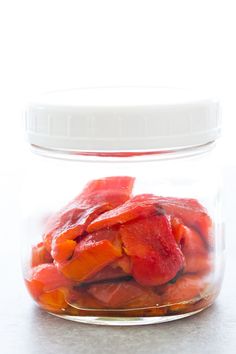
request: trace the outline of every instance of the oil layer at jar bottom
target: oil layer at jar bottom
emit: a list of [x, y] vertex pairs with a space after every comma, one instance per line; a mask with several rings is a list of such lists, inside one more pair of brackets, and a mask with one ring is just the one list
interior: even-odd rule
[[123, 326], [140, 325], [163, 323], [180, 319], [194, 315], [202, 311], [212, 305], [216, 298], [219, 291], [216, 290], [210, 294], [206, 294], [202, 297], [195, 298], [190, 301], [184, 301], [178, 303], [146, 308], [141, 308], [125, 310], [97, 309], [85, 309], [79, 308], [72, 304], [68, 306], [65, 311], [57, 312], [48, 311], [49, 313], [56, 316], [64, 319], [83, 323], [101, 325]]

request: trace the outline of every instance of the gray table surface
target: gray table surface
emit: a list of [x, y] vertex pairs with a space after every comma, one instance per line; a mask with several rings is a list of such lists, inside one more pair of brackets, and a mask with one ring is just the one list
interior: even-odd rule
[[0, 354], [41, 354], [104, 353], [171, 353], [189, 353], [193, 354], [210, 353], [236, 353], [236, 283], [235, 279], [236, 257], [235, 217], [236, 205], [236, 186], [234, 182], [236, 178], [236, 167], [228, 171], [225, 178], [225, 200], [227, 231], [227, 260], [225, 278], [222, 290], [216, 302], [213, 306], [197, 315], [181, 320], [163, 324], [134, 327], [119, 327], [97, 326], [76, 323], [57, 318], [40, 310], [31, 300], [24, 287], [21, 275], [19, 251], [19, 243], [17, 217], [17, 210], [15, 196], [18, 187], [14, 182], [14, 176], [2, 175], [0, 179], [1, 183], [1, 223], [2, 227], [0, 238], [0, 277], [1, 281], [0, 300]]

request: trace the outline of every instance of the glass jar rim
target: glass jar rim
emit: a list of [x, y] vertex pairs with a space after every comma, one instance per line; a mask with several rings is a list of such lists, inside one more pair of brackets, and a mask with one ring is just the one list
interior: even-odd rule
[[101, 151], [96, 150], [91, 151], [75, 150], [50, 149], [31, 144], [31, 150], [34, 154], [39, 155], [43, 157], [56, 159], [63, 160], [73, 161], [90, 162], [129, 162], [138, 162], [153, 161], [157, 160], [159, 161], [172, 160], [182, 158], [190, 158], [196, 156], [202, 155], [208, 153], [212, 151], [216, 145], [216, 141], [212, 141], [203, 145], [170, 149], [164, 149], [145, 151], [133, 151]]

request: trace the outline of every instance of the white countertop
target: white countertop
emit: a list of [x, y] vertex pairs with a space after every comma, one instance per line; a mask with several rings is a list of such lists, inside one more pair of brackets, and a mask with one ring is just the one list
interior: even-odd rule
[[225, 200], [227, 231], [227, 260], [225, 276], [222, 290], [216, 302], [213, 306], [197, 315], [177, 321], [156, 325], [128, 327], [118, 327], [96, 326], [76, 323], [57, 318], [40, 310], [33, 302], [25, 290], [21, 275], [19, 249], [19, 238], [16, 201], [17, 186], [14, 175], [0, 174], [1, 205], [0, 210], [1, 214], [0, 259], [0, 277], [1, 281], [0, 302], [0, 353], [5, 354], [45, 354], [104, 353], [120, 353], [124, 354], [135, 353], [161, 353], [222, 354], [236, 353], [236, 278], [235, 274], [236, 264], [236, 223], [235, 213], [236, 209], [236, 168], [231, 168], [225, 174]]

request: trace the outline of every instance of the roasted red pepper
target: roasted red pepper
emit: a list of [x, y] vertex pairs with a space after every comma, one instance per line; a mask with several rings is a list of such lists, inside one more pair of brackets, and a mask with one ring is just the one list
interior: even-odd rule
[[42, 241], [32, 248], [30, 270], [25, 280], [29, 291], [34, 299], [44, 308], [50, 311], [81, 315], [81, 310], [129, 310], [154, 308], [153, 316], [185, 311], [187, 306], [192, 309], [192, 301], [198, 301], [207, 288], [207, 279], [212, 269], [212, 222], [204, 207], [195, 199], [164, 197], [147, 194], [132, 196], [134, 178], [118, 176], [91, 181], [75, 199], [49, 218]]

